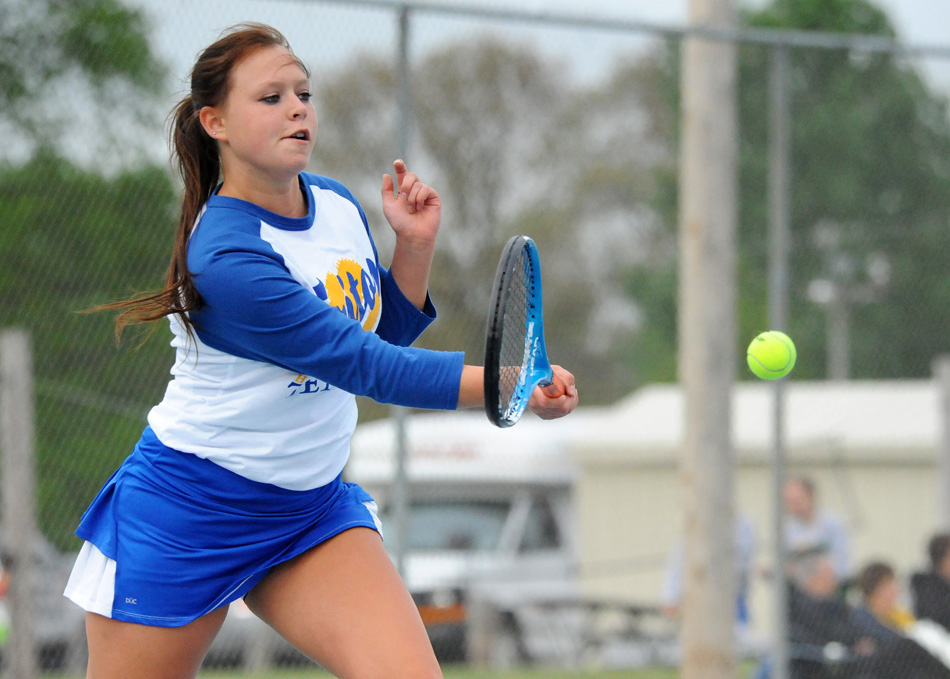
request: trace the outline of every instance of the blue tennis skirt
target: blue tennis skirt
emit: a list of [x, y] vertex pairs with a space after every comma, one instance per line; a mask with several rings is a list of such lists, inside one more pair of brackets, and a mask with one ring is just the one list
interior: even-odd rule
[[309, 491], [295, 491], [246, 479], [207, 460], [165, 447], [148, 427], [133, 452], [105, 484], [83, 516], [76, 534], [86, 541], [70, 579], [66, 595], [87, 610], [125, 621], [164, 627], [182, 626], [243, 596], [275, 566], [352, 527], [364, 526], [381, 532], [372, 497], [355, 484], [344, 483], [339, 476], [329, 484]]

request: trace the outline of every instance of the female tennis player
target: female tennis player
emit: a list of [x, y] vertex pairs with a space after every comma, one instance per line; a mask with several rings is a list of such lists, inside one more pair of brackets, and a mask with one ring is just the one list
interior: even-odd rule
[[[107, 482], [84, 515], [76, 534], [85, 540], [65, 593], [86, 611], [90, 679], [194, 677], [233, 600], [243, 597], [250, 609], [316, 662], [341, 678], [423, 679], [442, 675], [413, 602], [383, 548], [373, 499], [357, 486], [340, 480], [357, 418], [354, 394], [411, 407], [438, 409], [480, 406], [484, 401], [482, 368], [463, 364], [463, 355], [408, 347], [436, 316], [426, 290], [441, 208], [440, 196], [398, 160], [382, 183], [383, 211], [397, 238], [389, 270], [380, 265], [364, 212], [349, 191], [337, 181], [305, 172], [318, 130], [307, 70], [277, 30], [256, 23], [237, 26], [201, 53], [191, 74], [191, 90], [174, 111], [173, 147], [185, 185], [177, 236], [164, 291], [106, 307], [121, 310], [116, 327], [169, 317], [176, 353], [171, 382], [132, 453]], [[534, 392], [530, 408], [544, 419], [567, 415], [578, 405], [573, 375], [558, 367], [554, 385]]]

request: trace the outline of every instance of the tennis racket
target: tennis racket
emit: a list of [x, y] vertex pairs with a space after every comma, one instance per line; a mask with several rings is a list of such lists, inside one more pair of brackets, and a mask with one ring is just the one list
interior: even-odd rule
[[491, 422], [501, 428], [513, 426], [521, 417], [535, 388], [552, 383], [553, 371], [546, 352], [543, 329], [542, 288], [539, 253], [531, 237], [521, 235], [510, 238], [504, 249], [496, 273], [487, 327], [484, 383], [486, 412]]

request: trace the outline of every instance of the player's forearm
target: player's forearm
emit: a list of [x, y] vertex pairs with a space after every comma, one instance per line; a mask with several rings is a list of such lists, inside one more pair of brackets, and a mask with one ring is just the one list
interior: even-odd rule
[[460, 379], [458, 409], [483, 407], [485, 402], [484, 395], [484, 368], [477, 366], [465, 365], [462, 370], [461, 381]]
[[390, 269], [393, 278], [406, 298], [418, 309], [423, 309], [428, 294], [429, 276], [434, 253], [434, 242], [416, 242], [409, 239], [397, 237]]

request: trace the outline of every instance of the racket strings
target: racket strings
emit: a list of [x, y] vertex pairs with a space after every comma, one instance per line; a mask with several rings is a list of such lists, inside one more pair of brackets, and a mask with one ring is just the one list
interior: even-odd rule
[[524, 390], [523, 380], [528, 371], [528, 363], [531, 353], [528, 336], [531, 296], [530, 292], [531, 272], [531, 261], [523, 250], [520, 254], [521, 262], [515, 267], [507, 288], [507, 297], [504, 308], [504, 318], [499, 357], [499, 414], [506, 418], [520, 413]]

